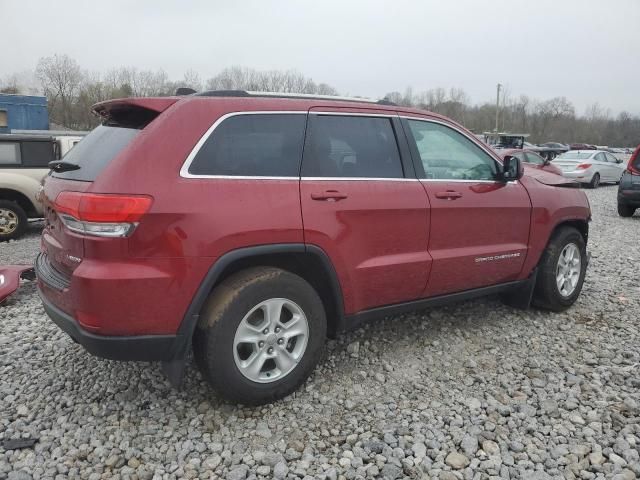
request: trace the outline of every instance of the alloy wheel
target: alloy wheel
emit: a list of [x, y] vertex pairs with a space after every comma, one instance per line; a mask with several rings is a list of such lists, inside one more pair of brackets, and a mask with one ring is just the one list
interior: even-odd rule
[[556, 271], [556, 282], [559, 293], [564, 297], [568, 297], [573, 294], [578, 284], [581, 272], [581, 254], [577, 245], [573, 243], [568, 243], [563, 249], [559, 256]]
[[259, 383], [269, 383], [281, 379], [290, 373], [296, 366], [303, 356], [306, 349], [309, 335], [309, 326], [307, 318], [302, 309], [293, 301], [283, 298], [273, 298], [264, 301], [252, 308], [242, 320], [238, 326], [234, 337], [233, 350], [235, 363], [239, 371], [249, 380]]

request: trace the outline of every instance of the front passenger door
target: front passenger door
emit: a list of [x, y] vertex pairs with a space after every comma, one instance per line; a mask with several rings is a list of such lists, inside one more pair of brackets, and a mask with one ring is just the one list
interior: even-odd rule
[[457, 128], [439, 121], [411, 118], [403, 120], [408, 134], [418, 175], [430, 199], [431, 215], [429, 250], [433, 264], [425, 296], [434, 296], [502, 283], [518, 279], [527, 253], [531, 213], [531, 203], [527, 192], [519, 181], [505, 183], [499, 179], [499, 163], [468, 135]]

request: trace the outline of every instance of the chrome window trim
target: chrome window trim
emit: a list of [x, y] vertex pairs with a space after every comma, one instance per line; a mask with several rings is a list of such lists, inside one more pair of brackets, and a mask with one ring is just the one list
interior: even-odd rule
[[[420, 181], [431, 182], [474, 183], [504, 183], [497, 180], [450, 179], [406, 178], [352, 177], [312, 177], [290, 176], [241, 176], [225, 175], [191, 174], [188, 170], [195, 157], [215, 129], [224, 121], [229, 118], [242, 115], [291, 114], [308, 115], [333, 115], [391, 118], [401, 118], [409, 120], [415, 120], [440, 124], [454, 130], [463, 135], [477, 145], [477, 141], [463, 131], [448, 123], [435, 119], [395, 114], [347, 112], [336, 112], [327, 110], [315, 111], [297, 110], [293, 111], [279, 110], [261, 110], [259, 111], [240, 111], [224, 114], [215, 121], [200, 138], [187, 157], [180, 170], [180, 177], [190, 179], [258, 180], [279, 181], [293, 180], [308, 181], [385, 181], [408, 182]], [[483, 145], [478, 145], [502, 166], [502, 161], [496, 159], [496, 154]], [[517, 184], [519, 181], [510, 181], [509, 184]]]
[[300, 181], [326, 181], [324, 180], [333, 181], [384, 181], [407, 182], [416, 182], [421, 180], [414, 178], [399, 178], [395, 177], [391, 178], [379, 177], [300, 177]]
[[204, 178], [248, 179], [254, 179], [277, 180], [295, 178], [299, 178], [298, 176], [292, 177], [246, 176], [214, 175], [202, 174], [193, 174], [189, 173], [189, 169], [197, 154], [213, 132], [219, 125], [227, 119], [235, 116], [246, 115], [261, 115], [270, 114], [283, 115], [298, 114], [307, 115], [307, 110], [287, 111], [275, 110], [273, 111], [245, 111], [231, 112], [223, 115], [214, 122], [201, 137], [188, 155], [180, 170], [180, 177], [185, 178]]
[[[336, 112], [325, 110], [320, 111], [310, 110], [309, 113], [310, 115], [329, 116], [350, 116], [369, 117], [392, 118], [397, 118], [400, 116], [396, 113], [394, 114], [376, 113], [370, 113], [348, 112]], [[348, 108], [347, 106], [342, 108]]]

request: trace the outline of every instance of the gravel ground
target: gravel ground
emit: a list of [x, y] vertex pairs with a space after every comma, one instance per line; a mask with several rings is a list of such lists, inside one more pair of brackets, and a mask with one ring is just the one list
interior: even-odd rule
[[[93, 358], [57, 329], [45, 316], [32, 284], [27, 284], [0, 311], [0, 479], [59, 478], [227, 478], [231, 479], [260, 478], [439, 478], [444, 480], [495, 478], [599, 478], [632, 479], [640, 476], [640, 350], [637, 325], [640, 318], [639, 249], [640, 218], [621, 219], [616, 213], [615, 186], [588, 192], [594, 213], [589, 246], [593, 260], [578, 304], [563, 314], [508, 309], [494, 297], [387, 319], [373, 323], [330, 343], [325, 359], [301, 391], [277, 403], [257, 409], [224, 404], [210, 391], [193, 366], [181, 392], [171, 389], [155, 365], [114, 362]], [[26, 239], [0, 246], [0, 264], [30, 261], [39, 247], [36, 225]], [[11, 450], [2, 446], [7, 439], [38, 438], [33, 447]]]

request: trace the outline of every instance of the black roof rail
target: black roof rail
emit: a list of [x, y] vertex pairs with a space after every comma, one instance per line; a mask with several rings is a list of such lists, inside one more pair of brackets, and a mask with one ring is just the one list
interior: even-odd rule
[[193, 89], [189, 87], [178, 87], [175, 92], [175, 96], [180, 96], [191, 95], [197, 93], [196, 90]]
[[195, 93], [194, 96], [220, 97], [246, 97], [250, 96], [249, 92], [242, 90], [212, 90], [208, 91], [204, 91], [199, 93]]

